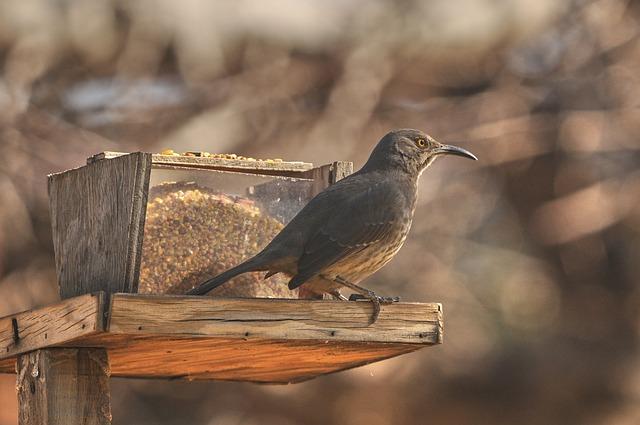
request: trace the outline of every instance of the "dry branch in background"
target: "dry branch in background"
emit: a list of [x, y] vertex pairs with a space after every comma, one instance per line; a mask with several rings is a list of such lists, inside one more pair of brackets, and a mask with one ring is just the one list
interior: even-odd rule
[[[426, 411], [433, 422], [506, 424], [638, 422], [638, 373], [640, 210], [637, 206], [640, 151], [640, 74], [640, 11], [637, 2], [622, 0], [558, 2], [551, 1], [369, 2], [316, 3], [281, 1], [268, 8], [261, 3], [138, 1], [58, 2], [6, 0], [0, 10], [0, 314], [49, 303], [56, 295], [44, 175], [75, 166], [97, 151], [204, 150], [323, 163], [347, 158], [361, 165], [374, 142], [393, 127], [420, 127], [444, 142], [470, 147], [481, 159], [476, 165], [437, 163], [423, 182], [412, 235], [396, 259], [367, 283], [374, 289], [383, 281], [396, 283], [388, 292], [404, 294], [404, 299], [443, 302], [448, 319], [446, 344], [434, 351], [290, 388], [162, 383], [114, 384], [114, 408], [125, 422], [172, 423], [421, 423]], [[179, 398], [181, 409], [164, 410]], [[13, 420], [0, 412], [1, 425]], [[530, 327], [532, 317], [543, 317]]]

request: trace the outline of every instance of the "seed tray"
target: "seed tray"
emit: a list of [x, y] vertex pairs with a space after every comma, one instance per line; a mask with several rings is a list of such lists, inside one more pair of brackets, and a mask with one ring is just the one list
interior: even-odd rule
[[372, 307], [368, 301], [337, 301], [258, 299], [234, 299], [180, 296], [149, 296], [137, 294], [112, 294], [108, 308], [104, 292], [71, 298], [50, 306], [0, 318], [0, 373], [15, 373], [15, 360], [21, 354], [46, 347], [102, 347], [107, 349], [111, 376], [141, 378], [167, 378], [197, 380], [230, 380], [269, 383], [287, 383], [300, 381], [407, 353], [442, 342], [442, 310], [440, 304], [398, 303], [383, 306], [378, 320], [372, 325], [368, 325]]

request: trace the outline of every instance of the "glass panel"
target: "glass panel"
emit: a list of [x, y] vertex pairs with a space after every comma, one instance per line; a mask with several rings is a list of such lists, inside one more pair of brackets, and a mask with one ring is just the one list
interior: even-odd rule
[[[313, 187], [312, 180], [197, 169], [153, 168], [151, 177], [144, 231], [142, 259], [138, 293], [159, 293], [182, 294], [206, 280], [238, 264], [259, 252], [310, 199]], [[262, 272], [240, 275], [210, 294], [218, 296], [297, 298], [297, 292], [288, 290], [286, 276], [276, 275], [265, 281]]]

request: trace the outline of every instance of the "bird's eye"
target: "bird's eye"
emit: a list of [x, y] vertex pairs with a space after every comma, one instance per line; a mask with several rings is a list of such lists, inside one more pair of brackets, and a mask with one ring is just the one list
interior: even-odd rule
[[424, 139], [422, 138], [417, 138], [415, 142], [418, 147], [425, 147], [426, 143]]

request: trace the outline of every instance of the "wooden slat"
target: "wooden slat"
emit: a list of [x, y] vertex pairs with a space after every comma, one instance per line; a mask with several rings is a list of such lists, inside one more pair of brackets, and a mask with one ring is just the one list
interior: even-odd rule
[[58, 280], [61, 299], [103, 290], [110, 293], [119, 292], [134, 292], [137, 288], [141, 245], [151, 163], [151, 154], [135, 153], [108, 160], [99, 161], [83, 167], [49, 176], [49, 192], [53, 239]]
[[83, 348], [79, 349], [69, 349], [52, 348], [39, 350], [19, 356], [17, 387], [19, 406], [19, 425], [107, 425], [111, 423], [109, 379], [109, 368], [106, 351], [102, 349]]
[[165, 296], [116, 294], [112, 298], [109, 319], [109, 333], [196, 336], [209, 336], [237, 338], [256, 338], [274, 340], [338, 340], [343, 341], [433, 344], [440, 342], [440, 334], [441, 304], [396, 303], [382, 306], [378, 320], [372, 325], [368, 324], [372, 311], [372, 304], [366, 300], [357, 302], [268, 299], [233, 299], [187, 296]]
[[[123, 288], [118, 291], [137, 294], [142, 254], [143, 236], [150, 181], [151, 165], [151, 160], [148, 154], [140, 153], [136, 153], [135, 175], [134, 177], [131, 198], [128, 198], [129, 194], [123, 194], [123, 199], [130, 204], [130, 213], [126, 237], [127, 245], [127, 257], [125, 265], [125, 273], [123, 281]], [[107, 288], [103, 286], [91, 287], [89, 292], [94, 292], [98, 290], [111, 292], [111, 288]], [[72, 295], [79, 295], [80, 293], [74, 293]], [[69, 292], [68, 296], [72, 296]]]
[[64, 343], [103, 331], [103, 322], [102, 311], [104, 304], [104, 294], [99, 293], [80, 296], [45, 307], [16, 314], [0, 319], [0, 359], [10, 358], [18, 354], [41, 348]]
[[[255, 161], [206, 157], [164, 155], [158, 154], [152, 154], [152, 163], [155, 165], [170, 165], [186, 167], [208, 168], [212, 169], [227, 170], [255, 171], [256, 172], [264, 171], [281, 172], [303, 172], [313, 168], [313, 164], [299, 161], [268, 162], [265, 160], [255, 160]], [[115, 158], [127, 154], [118, 152], [103, 152], [88, 158], [87, 162], [91, 163], [105, 159]]]

